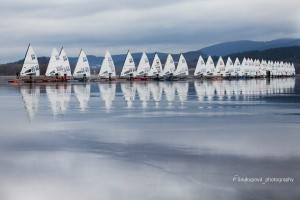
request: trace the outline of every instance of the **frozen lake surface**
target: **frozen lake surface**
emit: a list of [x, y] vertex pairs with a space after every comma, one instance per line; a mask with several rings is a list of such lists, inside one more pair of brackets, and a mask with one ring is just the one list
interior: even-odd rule
[[4, 80], [0, 81], [0, 199], [9, 200], [54, 200], [145, 199], [185, 199], [203, 199], [207, 200], [222, 199], [232, 200], [237, 199], [300, 199], [300, 80], [292, 78], [266, 80], [212, 81], [163, 82], [81, 83], [55, 83], [40, 85], [10, 85]]

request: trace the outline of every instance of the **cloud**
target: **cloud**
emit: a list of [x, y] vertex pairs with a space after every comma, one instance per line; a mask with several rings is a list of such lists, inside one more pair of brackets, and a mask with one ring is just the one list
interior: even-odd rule
[[93, 0], [83, 1], [58, 0], [42, 2], [36, 0], [24, 1], [10, 1], [6, 0], [1, 2], [0, 17], [6, 20], [1, 20], [0, 25], [1, 58], [0, 63], [23, 58], [28, 43], [32, 43], [38, 56], [49, 56], [52, 48], [64, 46], [69, 55], [76, 56], [82, 47], [89, 54], [102, 55], [106, 49], [110, 49], [113, 53], [124, 53], [130, 48], [132, 52], [143, 51], [166, 51], [175, 53], [199, 49], [205, 46], [225, 41], [242, 39], [267, 40], [283, 37], [297, 37], [300, 31], [299, 26], [300, 21], [298, 16], [299, 8], [297, 0], [292, 0], [283, 4], [269, 0], [261, 1], [254, 1], [246, 0], [242, 1], [232, 0], [225, 1], [215, 0], [209, 1], [205, 0], [199, 1], [194, 0], [182, 1], [178, 0], [150, 1], [145, 2], [136, 0], [118, 1], [97, 1]]

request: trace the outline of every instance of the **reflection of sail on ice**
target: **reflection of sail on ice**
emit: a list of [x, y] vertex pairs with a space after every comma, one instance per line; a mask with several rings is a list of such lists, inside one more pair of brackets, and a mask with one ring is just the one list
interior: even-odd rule
[[90, 85], [88, 82], [87, 84], [81, 85], [73, 85], [74, 92], [77, 99], [79, 103], [80, 108], [83, 112], [87, 106], [88, 102], [90, 98]]
[[178, 97], [179, 97], [179, 102], [180, 100], [181, 106], [187, 99], [187, 97], [189, 85], [188, 84], [190, 83], [186, 82], [176, 82], [175, 85]]
[[136, 90], [135, 83], [129, 82], [131, 83], [125, 82], [127, 83], [121, 83], [121, 89], [124, 97], [127, 103], [128, 108], [131, 108], [132, 106], [132, 104], [135, 99]]
[[108, 111], [112, 106], [112, 102], [113, 102], [115, 98], [116, 88], [116, 83], [108, 83], [110, 84], [104, 83], [99, 83], [98, 85], [102, 99], [105, 103], [105, 107]]
[[38, 105], [40, 93], [40, 87], [38, 86], [29, 86], [31, 87], [26, 86], [22, 86], [21, 85], [20, 90], [22, 96], [23, 102], [24, 100], [25, 107], [31, 120], [33, 119], [34, 115], [37, 111], [38, 109]]
[[161, 100], [162, 95], [162, 91], [163, 89], [161, 84], [159, 83], [161, 82], [150, 82], [149, 84], [149, 88], [152, 95], [153, 100], [155, 101], [155, 105], [158, 105], [160, 100]]
[[168, 100], [168, 105], [171, 106], [173, 101], [174, 101], [175, 97], [175, 85], [171, 82], [163, 82], [163, 88], [165, 95], [167, 102]]
[[148, 83], [137, 83], [137, 91], [139, 98], [142, 102], [143, 109], [144, 108], [148, 107], [147, 106], [147, 103], [150, 99], [150, 91], [148, 85]]
[[65, 114], [66, 110], [67, 110], [68, 104], [70, 100], [71, 94], [71, 85], [61, 84], [63, 85], [58, 84], [56, 85], [46, 85], [46, 92], [51, 105], [52, 110], [54, 115], [61, 114]]

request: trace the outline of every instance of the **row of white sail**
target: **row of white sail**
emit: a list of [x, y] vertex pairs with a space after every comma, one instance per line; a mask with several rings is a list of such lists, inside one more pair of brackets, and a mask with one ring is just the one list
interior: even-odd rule
[[295, 68], [293, 63], [288, 63], [281, 61], [282, 62], [276, 61], [267, 61], [263, 59], [262, 60], [249, 58], [243, 58], [242, 64], [238, 58], [235, 59], [234, 64], [230, 57], [228, 57], [226, 64], [221, 56], [219, 58], [215, 67], [213, 60], [210, 55], [205, 63], [203, 58], [200, 55], [199, 57], [194, 74], [194, 76], [215, 77], [246, 77], [244, 76], [251, 77], [266, 77], [268, 71], [270, 76], [295, 76]]
[[[230, 57], [228, 57], [226, 64], [220, 56], [216, 65], [215, 65], [211, 56], [209, 56], [206, 63], [200, 54], [194, 74], [195, 77], [241, 77], [245, 76], [252, 77], [266, 77], [268, 70], [271, 76], [295, 76], [295, 68], [293, 63], [287, 63], [275, 61], [270, 61], [246, 58], [243, 59], [241, 64], [238, 58], [236, 58], [234, 64]], [[170, 77], [168, 76], [186, 77], [189, 75], [188, 66], [183, 54], [180, 54], [177, 66], [177, 68], [171, 54], [168, 54], [163, 68], [160, 58], [156, 52], [151, 66], [146, 53], [143, 53], [137, 67], [130, 52], [128, 51], [120, 76], [121, 77], [140, 77], [144, 76], [153, 77]], [[89, 63], [86, 55], [83, 50], [81, 50], [77, 61], [73, 75], [72, 76], [69, 60], [63, 47], [59, 53], [55, 48], [53, 48], [48, 66], [46, 72], [45, 76], [53, 76], [57, 75], [61, 76], [65, 75], [69, 77], [80, 77], [84, 76], [89, 77], [91, 76]], [[33, 75], [40, 76], [39, 66], [36, 54], [31, 46], [29, 44], [20, 76]], [[106, 51], [98, 76], [103, 78], [116, 77], [116, 71], [113, 59], [109, 51]]]
[[[295, 85], [295, 79], [291, 78], [286, 79], [275, 79], [268, 83], [262, 80], [234, 81], [224, 81], [205, 82], [195, 81], [194, 84], [186, 82], [176, 82], [172, 83], [168, 82], [150, 82], [146, 84], [135, 82], [131, 83], [121, 82], [120, 85], [121, 92], [123, 97], [126, 102], [128, 108], [133, 107], [133, 103], [139, 99], [142, 108], [147, 108], [153, 101], [155, 106], [158, 106], [160, 101], [167, 101], [170, 107], [174, 101], [179, 101], [181, 105], [187, 101], [188, 93], [191, 92], [191, 88], [195, 90], [197, 97], [200, 102], [221, 101], [238, 101], [241, 97], [243, 101], [247, 98], [252, 98], [256, 96], [263, 95], [287, 93], [293, 93]], [[26, 108], [31, 120], [38, 109], [40, 94], [41, 90], [46, 91], [47, 96], [50, 103], [51, 108], [54, 115], [64, 114], [68, 108], [72, 93], [72, 84], [59, 84], [57, 85], [46, 85], [44, 89], [40, 88], [43, 86], [35, 85], [29, 87], [25, 85], [20, 87], [20, 91]], [[108, 111], [112, 108], [118, 89], [117, 88], [119, 84], [114, 82], [109, 84], [99, 83], [100, 97], [104, 102], [104, 106]], [[81, 111], [85, 111], [91, 96], [91, 86], [90, 82], [85, 84], [73, 84], [73, 91], [79, 103], [79, 107]]]

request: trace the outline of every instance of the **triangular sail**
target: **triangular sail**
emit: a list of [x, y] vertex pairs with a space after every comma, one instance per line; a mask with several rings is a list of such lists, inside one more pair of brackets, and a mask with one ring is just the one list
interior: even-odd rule
[[234, 63], [234, 67], [235, 75], [237, 76], [241, 76], [241, 66], [240, 62], [238, 58], [236, 58]]
[[211, 57], [212, 56], [209, 56], [206, 63], [206, 75], [208, 76], [212, 76], [214, 74], [215, 68], [214, 63]]
[[58, 72], [59, 76], [62, 76], [66, 74], [67, 76], [71, 76], [71, 70], [69, 61], [66, 53], [63, 47], [61, 49], [60, 55], [60, 59], [62, 64], [61, 68], [58, 69]]
[[151, 66], [148, 76], [158, 76], [156, 75], [162, 76], [163, 71], [162, 70], [162, 65], [157, 53], [155, 53], [155, 54], [152, 65]]
[[50, 59], [48, 65], [45, 75], [48, 76], [55, 76], [58, 71], [57, 69], [61, 66], [60, 57], [58, 52], [56, 48], [53, 48]]
[[225, 75], [228, 76], [234, 75], [234, 68], [233, 63], [230, 57], [228, 57], [225, 67]]
[[175, 75], [178, 76], [188, 76], [188, 66], [186, 61], [183, 55], [184, 54], [180, 54], [180, 55], [176, 71], [175, 70]]
[[219, 57], [217, 64], [216, 63], [215, 74], [213, 75], [218, 76], [223, 76], [225, 72], [225, 65], [222, 57]]
[[146, 54], [146, 53], [143, 52], [143, 53], [138, 66], [137, 68], [136, 75], [139, 76], [148, 75], [150, 68], [150, 66], [148, 58]]
[[111, 77], [115, 77], [116, 75], [115, 66], [111, 55], [109, 51], [106, 51], [106, 53], [103, 61], [101, 67], [100, 71], [98, 76], [101, 77], [107, 78]]
[[24, 61], [20, 74], [20, 76], [24, 76], [31, 75], [40, 76], [40, 71], [37, 57], [33, 49], [30, 44], [29, 44], [25, 57]]
[[171, 54], [168, 54], [164, 68], [163, 73], [164, 77], [165, 76], [169, 75], [174, 74], [175, 70], [175, 64]]
[[124, 65], [121, 72], [121, 77], [130, 76], [132, 75], [133, 77], [135, 74], [136, 69], [135, 65], [134, 60], [130, 52], [131, 51], [128, 51], [124, 64]]
[[85, 75], [86, 77], [90, 77], [91, 73], [90, 75], [90, 68], [88, 60], [86, 55], [83, 50], [81, 50], [78, 58], [77, 63], [74, 70], [73, 76], [77, 77], [79, 76], [83, 76]]
[[204, 61], [201, 55], [200, 55], [197, 62], [196, 68], [194, 74], [194, 76], [204, 75], [206, 71], [206, 66]]

